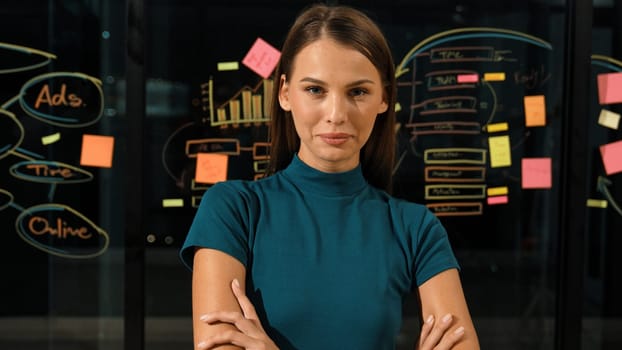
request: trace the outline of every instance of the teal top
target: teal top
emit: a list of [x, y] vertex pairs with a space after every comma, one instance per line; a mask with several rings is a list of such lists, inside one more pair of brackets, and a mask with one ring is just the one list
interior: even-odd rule
[[367, 183], [360, 167], [341, 173], [324, 173], [308, 166], [296, 156], [287, 168], [269, 177], [255, 181], [231, 180], [215, 184], [205, 192], [180, 254], [187, 267], [192, 267], [194, 247], [207, 247], [220, 250], [239, 260], [247, 269], [247, 291], [269, 336], [282, 349], [352, 349], [363, 350], [394, 349], [401, 325], [402, 302], [407, 294], [433, 276], [445, 270], [458, 267], [444, 228], [436, 217], [424, 206], [395, 198]]

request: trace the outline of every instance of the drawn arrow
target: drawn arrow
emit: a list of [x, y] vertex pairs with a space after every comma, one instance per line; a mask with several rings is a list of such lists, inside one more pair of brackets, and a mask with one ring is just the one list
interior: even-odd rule
[[607, 200], [611, 205], [617, 212], [618, 214], [622, 216], [622, 209], [615, 201], [611, 195], [607, 187], [611, 185], [612, 183], [610, 180], [602, 176], [599, 176], [597, 180], [597, 190], [603, 194]]

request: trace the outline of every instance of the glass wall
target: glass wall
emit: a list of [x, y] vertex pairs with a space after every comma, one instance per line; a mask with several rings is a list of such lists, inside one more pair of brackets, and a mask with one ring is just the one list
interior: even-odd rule
[[[273, 82], [270, 69], [261, 72], [247, 60], [258, 41], [279, 48], [295, 15], [311, 1], [260, 1], [70, 0], [48, 1], [24, 0], [0, 11], [0, 222], [4, 251], [0, 258], [5, 274], [0, 305], [0, 349], [191, 349], [191, 275], [177, 255], [203, 193], [215, 182], [230, 179], [255, 179], [262, 176], [267, 162], [267, 126], [270, 116], [265, 108]], [[566, 13], [578, 2], [561, 0], [505, 1], [331, 1], [357, 6], [377, 21], [388, 37], [397, 67], [398, 93], [396, 136], [398, 143], [394, 194], [427, 205], [444, 223], [459, 261], [463, 285], [483, 349], [560, 349], [560, 339], [581, 339], [581, 349], [612, 349], [620, 347], [621, 314], [618, 248], [622, 226], [620, 102], [622, 62], [622, 2], [593, 0], [592, 37], [576, 46], [575, 33], [567, 28], [585, 20], [580, 13], [569, 21]], [[406, 300], [399, 349], [412, 349], [420, 325], [415, 295]], [[570, 80], [577, 48], [591, 47], [589, 82]], [[587, 120], [574, 116], [571, 102], [586, 97]], [[569, 295], [583, 301], [583, 307], [564, 317]], [[586, 187], [587, 198], [567, 198], [573, 187]], [[226, 155], [226, 162], [199, 162], [215, 155]], [[574, 314], [582, 331], [571, 333]], [[568, 241], [569, 227], [582, 238]]]
[[622, 4], [618, 1], [598, 1], [594, 0], [591, 63], [588, 126], [588, 142], [585, 147], [588, 155], [587, 177], [589, 196], [585, 230], [585, 286], [583, 316], [584, 331], [583, 337], [584, 349], [618, 349], [622, 343], [620, 328], [622, 324], [622, 304], [618, 297], [622, 291], [622, 285], [620, 280], [622, 263], [617, 249], [621, 246], [622, 240], [619, 234], [622, 230], [622, 178], [620, 162], [622, 158], [622, 134], [620, 126], [620, 115], [622, 111], [622, 67], [622, 28], [619, 20], [622, 16]]
[[0, 349], [121, 349], [123, 342], [124, 199], [125, 130], [126, 119], [124, 86], [125, 74], [125, 1], [34, 1], [26, 0], [5, 5], [0, 13], [0, 100], [0, 229], [3, 247], [0, 262], [4, 268], [0, 307]]
[[[559, 222], [560, 158], [565, 51], [565, 3], [468, 1], [458, 5], [445, 2], [413, 1], [396, 3], [357, 2], [352, 4], [369, 13], [383, 28], [391, 44], [397, 68], [400, 95], [397, 130], [399, 163], [395, 170], [395, 195], [427, 204], [445, 223], [461, 265], [464, 286], [483, 348], [553, 348], [554, 341]], [[270, 80], [243, 63], [257, 39], [279, 48], [296, 13], [310, 2], [298, 2], [269, 6], [268, 2], [214, 4], [200, 1], [169, 2], [152, 0], [146, 8], [148, 32], [147, 51], [147, 121], [145, 145], [150, 172], [145, 200], [147, 244], [147, 345], [162, 339], [163, 324], [178, 325], [163, 331], [175, 335], [186, 335], [190, 347], [190, 272], [179, 265], [177, 254], [202, 193], [217, 179], [198, 179], [198, 155], [214, 153], [227, 154], [228, 165], [219, 172], [228, 179], [255, 179], [265, 166], [266, 116], [262, 110]], [[419, 323], [415, 296], [404, 304], [404, 321], [400, 348], [412, 350]]]

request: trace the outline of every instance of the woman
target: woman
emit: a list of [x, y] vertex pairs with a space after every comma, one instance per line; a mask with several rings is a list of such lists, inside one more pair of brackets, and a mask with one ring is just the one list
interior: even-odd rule
[[183, 261], [193, 268], [193, 329], [196, 349], [393, 349], [401, 324], [403, 298], [416, 289], [420, 297], [422, 314], [427, 316], [420, 334], [418, 349], [479, 349], [478, 342], [461, 287], [457, 264], [444, 230], [439, 221], [423, 206], [397, 199], [389, 195], [394, 157], [396, 84], [394, 76], [394, 65], [388, 45], [379, 28], [364, 14], [350, 7], [313, 5], [301, 13], [287, 35], [276, 72], [279, 81], [273, 95], [269, 176], [256, 181], [232, 180], [215, 184], [205, 193], [181, 253]]

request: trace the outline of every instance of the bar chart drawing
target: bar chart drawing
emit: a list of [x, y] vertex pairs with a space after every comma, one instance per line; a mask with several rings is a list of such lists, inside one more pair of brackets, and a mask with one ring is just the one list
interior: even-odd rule
[[257, 126], [268, 123], [270, 119], [270, 102], [272, 97], [273, 79], [263, 79], [254, 87], [245, 86], [238, 90], [233, 96], [223, 103], [215, 106], [213, 95], [214, 86], [213, 79], [210, 78], [208, 82], [201, 85], [201, 91], [202, 109], [208, 115], [210, 126], [223, 128], [244, 126], [244, 127]]

